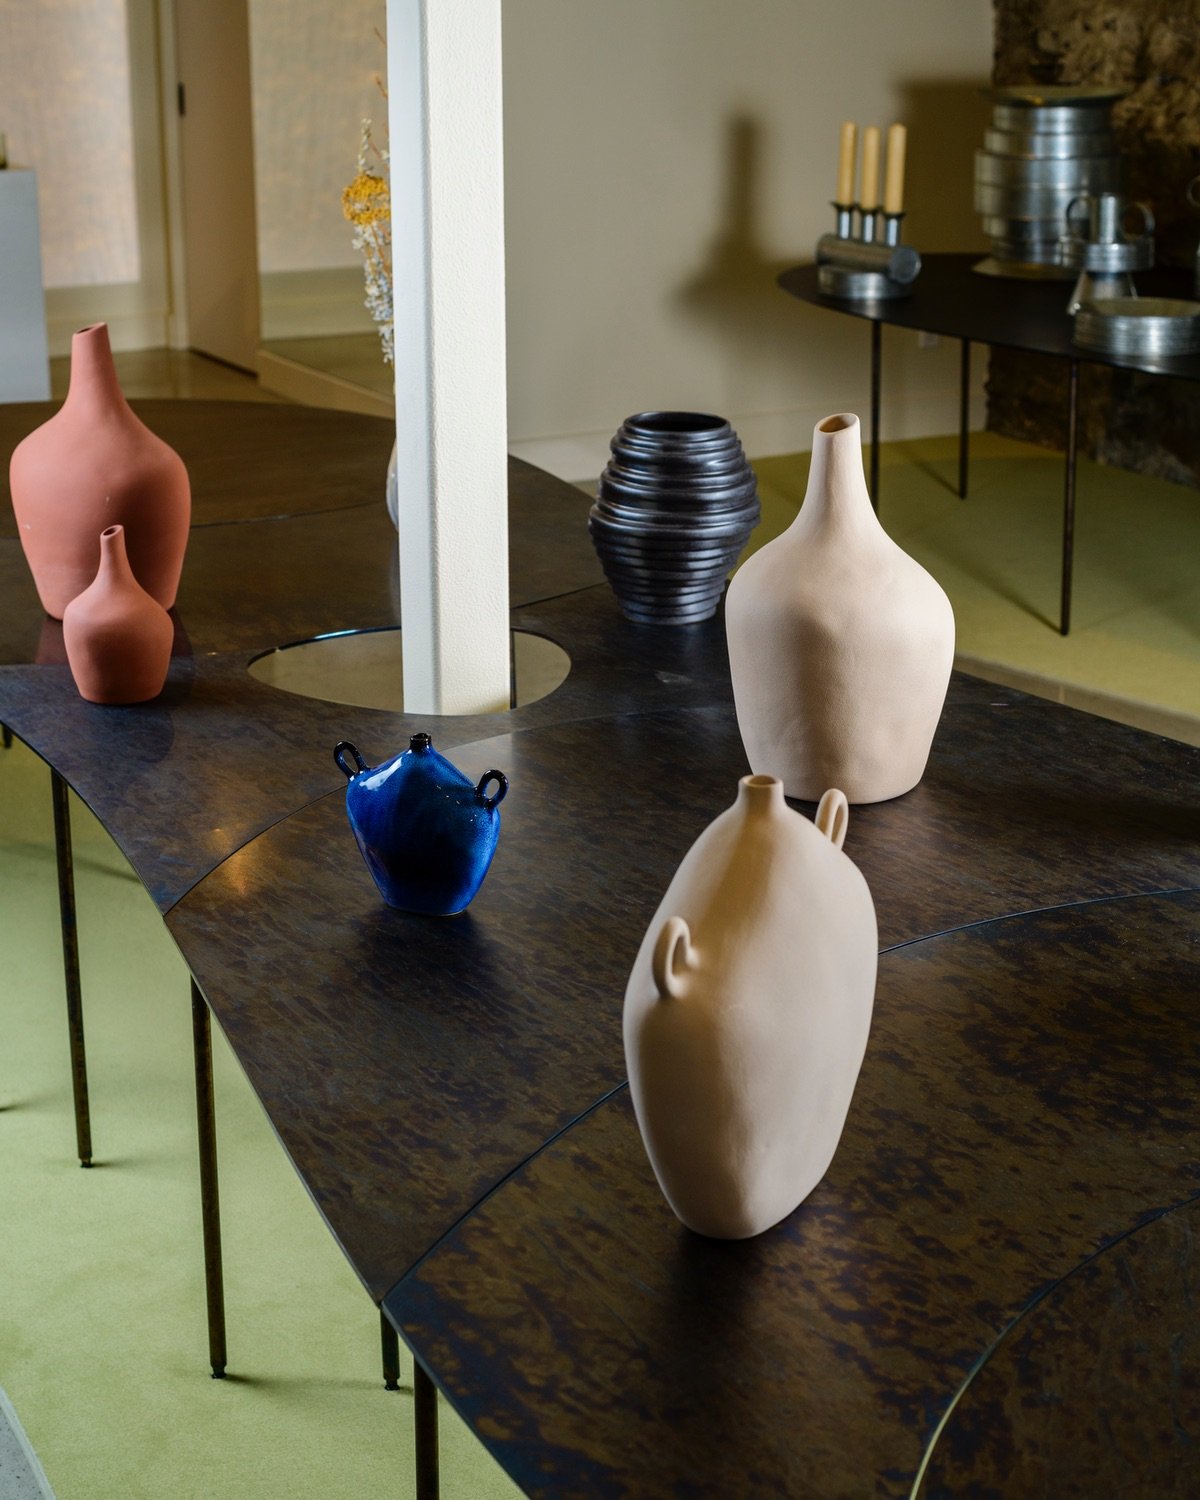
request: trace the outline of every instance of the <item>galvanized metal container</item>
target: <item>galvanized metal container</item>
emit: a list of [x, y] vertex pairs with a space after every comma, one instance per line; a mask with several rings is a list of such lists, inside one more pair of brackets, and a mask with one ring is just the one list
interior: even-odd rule
[[992, 246], [992, 256], [976, 268], [997, 275], [1071, 276], [1073, 271], [1060, 267], [1058, 247], [1067, 206], [1078, 196], [1120, 190], [1121, 164], [1111, 123], [1111, 107], [1125, 91], [1104, 88], [1032, 85], [988, 90], [993, 106], [992, 124], [975, 158], [975, 203]]
[[1124, 297], [1084, 303], [1076, 315], [1073, 338], [1081, 346], [1120, 356], [1152, 359], [1200, 352], [1200, 303], [1177, 299]]

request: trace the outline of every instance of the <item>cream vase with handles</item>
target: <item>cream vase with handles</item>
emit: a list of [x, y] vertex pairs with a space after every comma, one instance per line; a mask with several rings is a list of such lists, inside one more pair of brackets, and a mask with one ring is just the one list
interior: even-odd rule
[[828, 1169], [843, 1128], [866, 1046], [874, 996], [877, 956], [876, 912], [864, 878], [841, 849], [848, 819], [846, 798], [833, 789], [822, 798], [814, 824], [787, 806], [779, 779], [755, 774], [741, 779], [736, 801], [705, 830], [683, 859], [646, 934], [630, 975], [624, 1003], [624, 1043], [632, 1098], [644, 1145], [664, 1196], [683, 1224], [704, 1235], [735, 1240], [756, 1235], [784, 1218], [810, 1193]]
[[752, 770], [781, 776], [787, 795], [814, 802], [828, 786], [840, 787], [851, 804], [884, 801], [911, 790], [923, 775], [946, 694], [954, 653], [954, 616], [948, 597], [928, 572], [890, 539], [874, 514], [864, 478], [858, 417], [844, 413], [824, 419], [815, 429], [808, 489], [800, 511], [790, 528], [750, 557], [733, 578], [726, 599], [726, 629], [738, 725]]

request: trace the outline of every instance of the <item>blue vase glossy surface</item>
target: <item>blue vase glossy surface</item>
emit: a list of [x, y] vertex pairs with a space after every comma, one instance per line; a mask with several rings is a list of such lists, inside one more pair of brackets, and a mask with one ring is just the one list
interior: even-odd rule
[[[479, 890], [494, 855], [500, 831], [498, 805], [509, 790], [506, 776], [491, 769], [475, 784], [433, 748], [429, 734], [413, 734], [408, 749], [375, 768], [369, 768], [353, 744], [341, 741], [334, 749], [334, 760], [348, 778], [347, 813], [358, 846], [384, 900], [397, 909], [432, 915], [454, 915], [464, 910]], [[488, 796], [485, 789], [495, 781], [495, 794]]]

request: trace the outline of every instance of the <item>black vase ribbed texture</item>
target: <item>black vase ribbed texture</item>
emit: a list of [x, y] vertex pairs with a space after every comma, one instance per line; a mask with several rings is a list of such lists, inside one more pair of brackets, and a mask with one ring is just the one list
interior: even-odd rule
[[599, 479], [598, 496], [589, 514], [589, 530], [600, 561], [625, 615], [640, 623], [685, 624], [707, 619], [715, 613], [729, 573], [760, 516], [756, 479], [734, 430], [725, 418], [704, 413], [659, 411], [636, 414], [624, 421], [610, 443], [612, 456]]

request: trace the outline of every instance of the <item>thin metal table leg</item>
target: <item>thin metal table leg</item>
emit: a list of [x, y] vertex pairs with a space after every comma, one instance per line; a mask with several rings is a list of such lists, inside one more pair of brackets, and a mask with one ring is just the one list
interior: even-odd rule
[[1079, 362], [1073, 359], [1069, 362], [1067, 444], [1064, 491], [1060, 633], [1065, 637], [1070, 629], [1075, 508]]
[[439, 1500], [439, 1482], [437, 1389], [419, 1362], [414, 1359], [414, 1399], [416, 1462], [416, 1500]]
[[398, 1335], [381, 1308], [380, 1316], [382, 1363], [385, 1389], [391, 1391], [399, 1390], [399, 1342]]
[[879, 426], [881, 387], [882, 325], [879, 320], [871, 320], [871, 415], [870, 499], [877, 515], [879, 508]]
[[61, 776], [52, 768], [50, 774], [55, 836], [64, 974], [70, 1042], [70, 1053], [77, 1145], [81, 1167], [92, 1167], [92, 1146], [79, 963], [68, 787]]
[[208, 1007], [200, 990], [193, 979], [191, 988], [202, 1216], [210, 1363], [214, 1380], [225, 1377], [227, 1357], [224, 1304], [211, 1039], [211, 1025]]
[[961, 343], [959, 460], [959, 496], [963, 499], [967, 498], [968, 483], [970, 390], [970, 339], [962, 338]]

